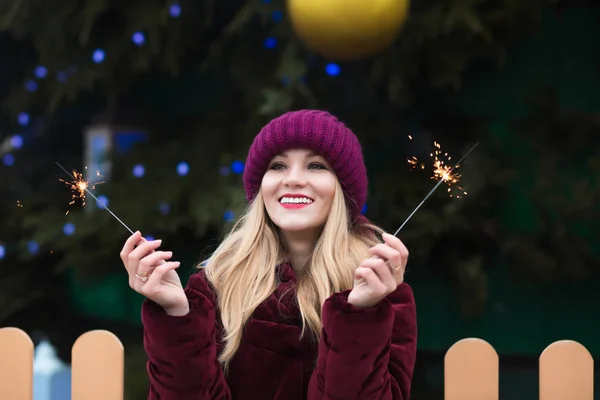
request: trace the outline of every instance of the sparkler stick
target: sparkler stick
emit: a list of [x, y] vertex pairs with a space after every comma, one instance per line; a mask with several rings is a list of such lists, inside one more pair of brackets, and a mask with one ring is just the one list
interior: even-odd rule
[[[120, 223], [124, 227], [133, 235], [135, 233], [118, 217], [102, 202], [90, 191], [87, 188], [87, 184], [85, 185], [78, 185], [78, 190], [82, 190], [84, 191], [93, 198]], [[57, 166], [63, 170], [67, 174], [75, 181], [79, 180], [75, 177], [68, 171], [59, 163], [55, 162]]]
[[438, 182], [425, 197], [421, 202], [412, 212], [401, 225], [394, 234], [396, 237], [401, 230], [412, 217], [437, 189], [437, 188], [449, 178], [450, 178], [453, 170], [459, 166], [461, 162], [463, 162], [470, 153], [474, 151], [479, 144], [479, 141], [472, 146], [454, 166], [446, 171], [440, 178]]

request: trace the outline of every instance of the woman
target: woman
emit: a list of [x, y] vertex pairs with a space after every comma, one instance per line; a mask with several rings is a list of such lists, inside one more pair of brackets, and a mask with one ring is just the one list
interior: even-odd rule
[[213, 254], [190, 279], [185, 291], [175, 270], [180, 263], [172, 260], [172, 252], [159, 250], [160, 241], [146, 242], [138, 231], [127, 240], [121, 254], [132, 288], [146, 297], [142, 312], [150, 384], [148, 399], [172, 400], [239, 399], [273, 400], [408, 399], [416, 351], [416, 313], [413, 292], [403, 281], [408, 252], [400, 240], [372, 225], [360, 214], [366, 200], [367, 180], [361, 147], [355, 135], [343, 124], [325, 111], [302, 110], [284, 114], [267, 124], [256, 137], [249, 151], [244, 174], [244, 185], [249, 203], [248, 210]]

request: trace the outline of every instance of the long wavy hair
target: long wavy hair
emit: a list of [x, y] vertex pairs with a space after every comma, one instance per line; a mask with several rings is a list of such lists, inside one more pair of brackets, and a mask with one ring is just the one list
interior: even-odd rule
[[[216, 294], [224, 333], [223, 341], [224, 347], [218, 359], [226, 371], [229, 363], [240, 346], [244, 327], [256, 308], [274, 292], [278, 284], [276, 266], [286, 261], [286, 250], [276, 227], [267, 214], [261, 191], [208, 260], [201, 265], [206, 271], [206, 275]], [[336, 186], [330, 214], [324, 224], [313, 252], [302, 272], [297, 278], [296, 295], [302, 321], [302, 335], [309, 334], [315, 339], [319, 339], [322, 327], [321, 309], [325, 301], [334, 293], [353, 288], [354, 272], [362, 260], [369, 257], [368, 249], [379, 242], [376, 233], [382, 233], [381, 229], [368, 223], [351, 224], [342, 189], [338, 181]]]

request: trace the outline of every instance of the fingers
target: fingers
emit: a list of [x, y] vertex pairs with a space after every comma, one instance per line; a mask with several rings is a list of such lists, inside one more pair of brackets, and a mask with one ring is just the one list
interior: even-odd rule
[[364, 278], [367, 283], [372, 289], [372, 290], [378, 294], [383, 295], [390, 293], [396, 289], [397, 284], [391, 270], [384, 260], [379, 258], [370, 258], [363, 261], [357, 269], [355, 273], [356, 279]]
[[408, 260], [409, 252], [405, 245], [404, 245], [400, 239], [388, 233], [383, 233], [382, 237], [386, 244], [398, 251], [400, 253], [400, 257], [402, 261], [402, 265], [405, 266]]
[[120, 253], [120, 257], [126, 267], [127, 267], [128, 258], [129, 254], [133, 251], [137, 243], [140, 241], [141, 237], [141, 232], [137, 231], [127, 239]]
[[403, 280], [409, 253], [407, 249], [399, 239], [392, 235], [385, 233], [382, 235], [385, 243], [379, 244], [369, 249], [370, 253], [387, 261], [392, 271], [397, 283], [400, 284]]
[[134, 275], [138, 270], [141, 259], [155, 251], [161, 244], [161, 240], [157, 240], [149, 242], [143, 242], [137, 246], [134, 250], [130, 252], [127, 258], [126, 267], [130, 275]]
[[151, 294], [152, 292], [157, 290], [161, 285], [164, 276], [167, 272], [175, 269], [180, 266], [180, 262], [176, 261], [168, 261], [170, 262], [165, 262], [154, 268], [147, 281], [144, 282], [136, 278], [136, 281], [134, 285], [134, 290], [143, 295]]
[[397, 268], [403, 266], [400, 252], [394, 248], [385, 243], [381, 243], [383, 244], [378, 244], [370, 248], [369, 251], [372, 254], [388, 262], [391, 268]]
[[163, 262], [171, 258], [173, 254], [171, 251], [156, 251], [145, 257], [141, 259], [135, 272], [138, 276], [145, 277], [149, 276], [155, 268]]

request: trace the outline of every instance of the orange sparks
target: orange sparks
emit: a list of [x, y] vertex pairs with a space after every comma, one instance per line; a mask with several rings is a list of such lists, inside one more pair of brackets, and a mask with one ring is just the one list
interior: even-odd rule
[[[462, 167], [459, 163], [453, 171], [450, 162], [452, 158], [447, 152], [443, 152], [439, 143], [434, 141], [434, 148], [430, 156], [432, 163], [433, 174], [430, 178], [437, 181], [443, 180], [448, 186], [447, 191], [450, 197], [460, 198], [468, 193], [458, 184], [461, 178], [461, 174], [455, 171]], [[420, 161], [417, 157], [413, 156], [407, 159], [412, 169], [419, 169], [424, 170], [426, 166], [424, 162]], [[461, 193], [456, 194], [454, 193], [453, 188], [454, 188]]]
[[[86, 203], [86, 190], [93, 189], [98, 185], [104, 183], [104, 181], [95, 182], [90, 187], [90, 183], [84, 179], [83, 174], [73, 170], [72, 173], [74, 179], [70, 181], [59, 179], [61, 181], [65, 183], [68, 188], [72, 191], [72, 200], [68, 203], [70, 207], [78, 201], [80, 201], [83, 207]], [[103, 177], [98, 170], [97, 175], [99, 177]], [[67, 210], [66, 215], [71, 211]]]
[[17, 202], [17, 207], [22, 208], [23, 206], [23, 205], [20, 201], [20, 200], [15, 201]]

